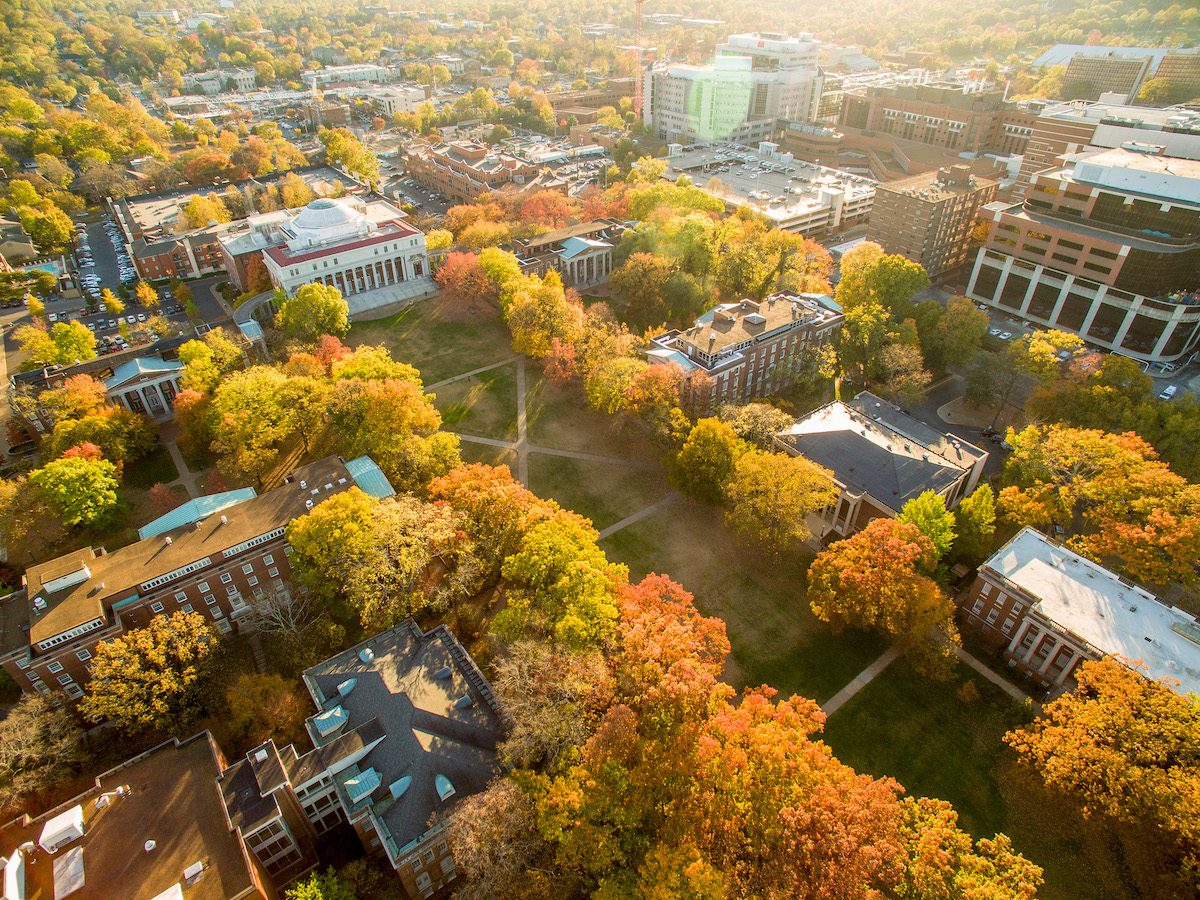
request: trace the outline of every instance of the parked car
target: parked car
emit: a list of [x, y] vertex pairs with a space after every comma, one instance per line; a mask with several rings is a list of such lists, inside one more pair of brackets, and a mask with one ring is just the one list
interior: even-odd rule
[[1159, 400], [1170, 401], [1178, 392], [1178, 386], [1173, 384], [1166, 386], [1158, 395]]

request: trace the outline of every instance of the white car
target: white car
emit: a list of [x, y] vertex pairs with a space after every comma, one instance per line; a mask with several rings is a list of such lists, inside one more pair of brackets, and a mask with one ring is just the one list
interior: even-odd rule
[[999, 337], [1002, 331], [998, 328], [993, 327], [988, 330], [989, 335], [995, 337]]
[[1005, 331], [999, 334], [998, 336], [1000, 340], [1005, 341], [1012, 339], [1013, 335], [1011, 332]]
[[1178, 393], [1178, 386], [1173, 384], [1172, 384], [1165, 387], [1158, 395], [1158, 399], [1165, 401], [1171, 400]]

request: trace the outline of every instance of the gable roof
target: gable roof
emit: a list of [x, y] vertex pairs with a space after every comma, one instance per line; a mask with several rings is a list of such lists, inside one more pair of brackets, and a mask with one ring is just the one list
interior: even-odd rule
[[142, 376], [149, 376], [182, 371], [185, 365], [178, 360], [164, 360], [158, 357], [152, 357], [142, 356], [124, 363], [117, 367], [109, 378], [105, 380], [105, 387], [110, 390]]

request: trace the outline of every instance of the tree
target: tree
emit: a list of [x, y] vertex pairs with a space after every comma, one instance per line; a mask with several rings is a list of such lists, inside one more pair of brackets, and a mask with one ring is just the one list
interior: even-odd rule
[[276, 317], [276, 326], [285, 336], [307, 343], [313, 343], [323, 335], [345, 336], [349, 329], [349, 306], [336, 287], [319, 283], [309, 283], [301, 286], [293, 297], [284, 300]]
[[918, 347], [905, 343], [890, 343], [883, 348], [881, 356], [882, 383], [879, 392], [886, 398], [904, 405], [918, 403], [924, 395], [932, 379], [931, 373], [924, 368], [924, 360]]
[[304, 880], [287, 889], [286, 894], [287, 900], [356, 900], [355, 896], [332, 868], [328, 868], [324, 873], [314, 871]]
[[435, 280], [441, 290], [443, 301], [449, 306], [464, 312], [480, 311], [496, 303], [496, 292], [486, 272], [480, 264], [479, 254], [451, 251], [438, 269]]
[[315, 194], [304, 179], [294, 172], [288, 172], [280, 184], [281, 201], [284, 209], [294, 209], [305, 206], [315, 199]]
[[315, 593], [327, 597], [340, 585], [348, 581], [351, 573], [360, 560], [366, 559], [372, 548], [371, 514], [378, 501], [355, 487], [325, 499], [304, 515], [292, 520], [287, 527], [287, 540], [294, 549], [292, 564], [302, 583]]
[[672, 463], [672, 478], [678, 488], [687, 495], [706, 502], [717, 503], [724, 497], [726, 484], [733, 473], [737, 459], [747, 450], [745, 443], [738, 437], [732, 426], [715, 418], [698, 420]]
[[378, 187], [380, 178], [378, 161], [372, 152], [355, 136], [346, 128], [327, 129], [322, 127], [318, 133], [318, 138], [325, 147], [327, 159], [333, 164], [342, 166], [348, 172], [366, 182], [374, 188]]
[[38, 399], [47, 416], [55, 423], [65, 419], [78, 419], [97, 412], [108, 405], [107, 391], [104, 383], [85, 373], [67, 377], [60, 386], [42, 392]]
[[554, 338], [566, 343], [574, 343], [581, 335], [584, 317], [581, 305], [568, 299], [563, 289], [560, 277], [553, 270], [541, 280], [531, 279], [532, 284], [524, 289], [518, 289], [504, 309], [505, 318], [512, 334], [514, 351], [541, 359], [550, 353]]
[[146, 455], [157, 443], [157, 430], [154, 423], [149, 417], [131, 411], [122, 406], [112, 405], [103, 407], [77, 418], [63, 418], [56, 422], [51, 434], [44, 440], [43, 449], [45, 457], [65, 456], [72, 447], [86, 444], [96, 446], [103, 457], [114, 463], [127, 463]]
[[767, 402], [752, 402], [742, 406], [727, 404], [722, 406], [718, 415], [721, 420], [729, 423], [739, 437], [760, 450], [769, 450], [773, 447], [775, 436], [792, 425], [794, 421], [794, 417]]
[[446, 838], [458, 865], [466, 876], [466, 884], [458, 889], [457, 895], [465, 900], [488, 900], [509, 895], [515, 885], [525, 882], [531, 869], [549, 852], [549, 846], [538, 833], [535, 804], [528, 793], [510, 779], [496, 779], [484, 790], [464, 798], [452, 808], [447, 818]]
[[777, 557], [812, 537], [806, 517], [836, 502], [840, 493], [830, 472], [804, 458], [778, 453], [751, 451], [739, 456], [725, 490], [728, 507], [725, 513], [726, 524], [746, 543], [760, 548], [769, 556]]
[[118, 315], [124, 312], [125, 306], [124, 302], [109, 288], [103, 288], [101, 294], [101, 301], [105, 311], [112, 315]]
[[1200, 707], [1194, 695], [1182, 695], [1167, 684], [1153, 680], [1114, 659], [1082, 662], [1075, 671], [1076, 689], [1045, 705], [1032, 725], [1009, 732], [1004, 739], [1047, 785], [1070, 794], [1080, 801], [1085, 814], [1100, 814], [1124, 821], [1151, 825], [1171, 843], [1181, 885], [1190, 895], [1200, 887], [1200, 834], [1197, 830], [1196, 784], [1200, 778]]
[[290, 682], [277, 674], [243, 673], [233, 680], [224, 693], [229, 715], [224, 722], [234, 736], [239, 747], [253, 747], [272, 737], [280, 746], [304, 739], [304, 721], [309, 712], [307, 697], [301, 695]]
[[22, 370], [26, 370], [58, 365], [70, 365], [96, 357], [95, 346], [95, 335], [80, 322], [59, 322], [54, 324], [48, 332], [33, 326], [22, 326], [12, 334], [28, 358], [22, 365]]
[[861, 532], [830, 545], [816, 557], [809, 570], [809, 601], [815, 616], [831, 624], [836, 632], [845, 626], [877, 629], [898, 640], [918, 668], [932, 675], [942, 674], [952, 659], [948, 645], [957, 643], [957, 632], [953, 623], [954, 605], [928, 575], [936, 563], [937, 551], [932, 541], [914, 525], [887, 518], [873, 520]]
[[214, 392], [211, 410], [211, 420], [213, 432], [212, 449], [221, 455], [219, 466], [228, 477], [247, 481], [259, 481], [277, 462], [286, 443], [297, 431], [297, 420], [284, 392], [289, 379], [279, 370], [265, 366], [259, 366], [229, 375]]
[[29, 794], [44, 791], [57, 785], [73, 773], [81, 757], [82, 730], [68, 707], [65, 696], [57, 692], [53, 694], [24, 694], [0, 721], [0, 802], [7, 806], [19, 801]]
[[943, 559], [954, 544], [956, 535], [955, 514], [946, 508], [944, 497], [932, 490], [927, 490], [907, 501], [901, 510], [897, 520], [913, 525], [932, 542], [938, 560]]
[[140, 303], [147, 308], [152, 309], [157, 308], [159, 301], [158, 293], [152, 285], [145, 281], [139, 281], [135, 287], [135, 295]]
[[231, 221], [232, 216], [226, 206], [218, 195], [210, 193], [206, 196], [196, 194], [181, 208], [179, 213], [182, 230], [191, 230], [205, 227], [214, 224], [223, 224]]
[[847, 309], [868, 304], [879, 304], [899, 320], [912, 315], [913, 309], [911, 298], [929, 284], [929, 278], [923, 267], [897, 254], [885, 254], [879, 244], [863, 242], [843, 255], [840, 266], [841, 277], [836, 292], [837, 302]]
[[886, 309], [878, 303], [868, 302], [846, 309], [843, 324], [837, 338], [836, 351], [840, 372], [859, 385], [865, 385], [879, 373], [883, 364], [883, 354], [888, 325], [888, 315]]
[[80, 525], [96, 525], [117, 507], [119, 485], [114, 464], [105, 459], [64, 458], [49, 462], [29, 475], [29, 482], [58, 514], [63, 524], [69, 527]]
[[40, 324], [44, 324], [46, 320], [46, 307], [43, 301], [36, 298], [30, 294], [25, 297], [25, 304], [31, 318]]
[[995, 529], [995, 494], [989, 484], [980, 484], [972, 494], [962, 500], [955, 513], [957, 532], [953, 547], [953, 557], [971, 565], [978, 565], [988, 556], [992, 548]]
[[92, 721], [110, 720], [123, 731], [134, 732], [146, 729], [162, 732], [182, 731], [193, 723], [204, 707], [204, 688], [213, 671], [218, 636], [202, 614], [177, 612], [170, 615], [154, 615], [147, 625], [101, 643], [95, 649], [92, 662], [92, 679], [81, 706], [84, 715]]
[[946, 309], [937, 321], [935, 342], [944, 365], [955, 366], [964, 364], [980, 346], [990, 324], [987, 313], [977, 308], [969, 298], [956, 296], [949, 299]]
[[611, 415], [615, 414], [625, 408], [631, 390], [636, 380], [649, 366], [644, 360], [631, 357], [614, 357], [598, 366], [586, 376], [584, 386], [585, 395], [589, 404], [592, 408]]

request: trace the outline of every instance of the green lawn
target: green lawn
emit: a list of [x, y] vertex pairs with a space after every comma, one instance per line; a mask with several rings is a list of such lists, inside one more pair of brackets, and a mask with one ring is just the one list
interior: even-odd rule
[[[970, 669], [960, 665], [951, 681], [938, 683], [921, 677], [902, 659], [894, 663], [828, 720], [824, 737], [839, 759], [863, 773], [894, 777], [912, 794], [949, 800], [959, 812], [961, 825], [977, 837], [990, 837], [999, 831], [1009, 835], [1019, 850], [1045, 869], [1046, 883], [1040, 898], [1127, 898], [1156, 896], [1138, 890], [1153, 878], [1145, 847], [1136, 836], [1097, 820], [1084, 820], [1069, 803], [1050, 794], [1027, 778], [1015, 764], [1015, 755], [1001, 742], [1005, 732], [1028, 717], [1012, 700]], [[979, 699], [964, 701], [956, 692], [969, 680], [979, 689]]]
[[635, 580], [651, 572], [668, 574], [693, 593], [702, 612], [725, 620], [733, 654], [725, 676], [736, 686], [770, 684], [786, 696], [798, 694], [823, 702], [837, 692], [885, 649], [884, 643], [874, 636], [850, 632], [833, 636], [827, 625], [814, 617], [805, 600], [807, 555], [780, 562], [769, 561], [738, 544], [723, 524], [720, 510], [683, 500], [601, 541], [610, 558], [628, 565]]
[[159, 446], [149, 454], [133, 463], [126, 465], [123, 472], [123, 480], [126, 487], [134, 489], [148, 489], [157, 483], [169, 483], [179, 478], [179, 472], [166, 447]]
[[460, 453], [464, 463], [481, 463], [498, 466], [503, 465], [508, 466], [515, 477], [517, 467], [517, 456], [515, 452], [502, 448], [465, 441], [460, 443]]
[[670, 487], [659, 469], [637, 469], [535, 453], [529, 456], [530, 489], [540, 497], [550, 498], [590, 519], [598, 530], [602, 530], [634, 512], [658, 501], [669, 493]]
[[443, 417], [444, 429], [503, 440], [515, 440], [517, 435], [516, 362], [435, 389], [436, 404]]
[[560, 449], [581, 451], [629, 459], [654, 459], [653, 451], [646, 447], [640, 436], [621, 428], [616, 419], [589, 409], [578, 387], [557, 385], [542, 378], [534, 366], [528, 366], [526, 399], [529, 439], [531, 443]]
[[381, 319], [354, 323], [346, 340], [347, 345], [381, 344], [387, 347], [395, 359], [412, 364], [421, 371], [424, 382], [428, 385], [513, 356], [508, 332], [496, 312], [464, 322], [447, 315], [438, 301], [433, 300], [415, 304], [391, 316]]

